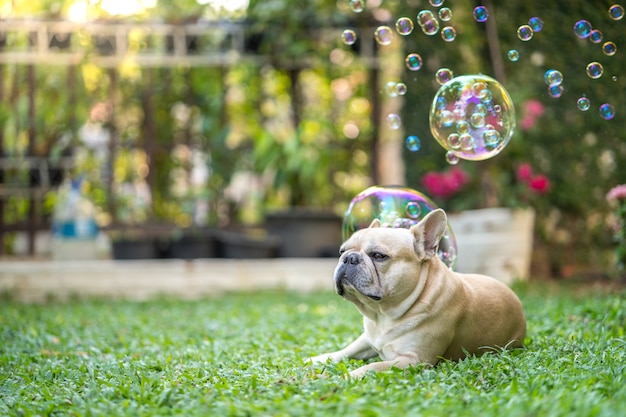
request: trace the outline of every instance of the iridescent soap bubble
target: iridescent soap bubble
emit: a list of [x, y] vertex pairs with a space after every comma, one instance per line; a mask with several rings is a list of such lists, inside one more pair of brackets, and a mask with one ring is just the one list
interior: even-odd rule
[[596, 44], [601, 42], [603, 38], [603, 35], [601, 31], [596, 29], [593, 29], [590, 33], [588, 38], [592, 43], [596, 43]]
[[417, 16], [417, 23], [421, 26], [434, 19], [436, 19], [435, 18], [434, 14], [429, 10], [425, 9], [419, 12]]
[[435, 77], [437, 82], [441, 85], [442, 85], [450, 81], [453, 77], [453, 73], [450, 69], [446, 68], [441, 68], [436, 71]]
[[405, 145], [408, 150], [412, 152], [416, 152], [420, 149], [421, 145], [421, 141], [417, 136], [413, 135], [408, 135], [405, 141]]
[[342, 33], [341, 37], [344, 44], [349, 45], [353, 45], [357, 40], [357, 35], [355, 31], [351, 29], [347, 29], [342, 32]]
[[589, 63], [586, 68], [586, 72], [589, 77], [593, 79], [597, 79], [601, 77], [603, 74], [603, 68], [602, 64], [599, 63], [594, 61]]
[[[438, 19], [429, 11], [425, 11], [429, 13], [422, 14], [423, 10], [418, 16], [418, 22], [424, 34], [431, 36], [439, 32], [440, 25]], [[430, 16], [430, 18], [426, 17]]]
[[406, 56], [405, 60], [405, 64], [408, 69], [412, 71], [417, 71], [421, 69], [423, 63], [422, 59], [420, 55], [416, 53], [411, 53]]
[[484, 22], [488, 20], [489, 14], [488, 9], [484, 6], [478, 6], [474, 8], [473, 13], [474, 19], [478, 22]]
[[397, 87], [397, 83], [394, 81], [390, 81], [385, 84], [385, 90], [386, 94], [390, 97], [396, 97], [398, 96]]
[[564, 91], [564, 87], [563, 86], [559, 84], [560, 85], [552, 85], [548, 86], [548, 95], [553, 98], [557, 98], [561, 97]]
[[407, 91], [407, 87], [405, 83], [399, 82], [398, 82], [395, 87], [397, 95], [402, 96], [406, 95]]
[[365, 8], [365, 1], [363, 0], [350, 0], [350, 7], [353, 12], [358, 13], [362, 13]]
[[446, 22], [450, 21], [452, 17], [452, 11], [450, 8], [444, 7], [439, 10], [438, 15], [440, 20]]
[[386, 115], [386, 122], [390, 129], [395, 130], [399, 129], [402, 125], [401, 121], [401, 117], [397, 114], [393, 113]]
[[614, 106], [608, 103], [603, 103], [599, 108], [599, 112], [602, 118], [606, 120], [610, 120], [614, 118], [615, 114], [615, 110]]
[[445, 1], [446, 0], [429, 0], [430, 5], [434, 7], [439, 7], [443, 5]]
[[522, 25], [518, 27], [517, 31], [517, 35], [520, 40], [525, 41], [529, 41], [533, 36], [533, 29], [528, 25]]
[[[433, 100], [429, 117], [430, 128], [433, 136], [441, 146], [448, 150], [454, 157], [470, 160], [484, 160], [499, 154], [509, 142], [515, 128], [515, 109], [510, 95], [498, 81], [485, 75], [464, 75], [455, 78], [442, 85]], [[453, 123], [450, 123], [451, 114], [454, 119]]]
[[514, 62], [518, 61], [519, 57], [519, 53], [516, 49], [512, 49], [508, 51], [507, 54], [508, 59], [512, 62]]
[[393, 33], [390, 27], [382, 25], [376, 28], [374, 35], [375, 39], [378, 44], [386, 46], [386, 45], [390, 45], [393, 40]]
[[406, 17], [400, 17], [396, 22], [395, 26], [396, 30], [399, 34], [404, 36], [408, 35], [413, 32], [414, 26], [413, 22], [410, 18]]
[[602, 46], [602, 50], [604, 54], [608, 56], [612, 56], [616, 54], [617, 50], [617, 47], [615, 43], [611, 41], [606, 41]]
[[582, 111], [587, 111], [591, 107], [591, 103], [589, 99], [588, 98], [583, 96], [584, 97], [580, 97], [577, 101], [577, 108]]
[[608, 12], [611, 19], [616, 20], [621, 20], [624, 16], [624, 9], [621, 5], [617, 4], [613, 4], [615, 5], [610, 6]]
[[544, 22], [538, 17], [531, 17], [528, 22], [528, 25], [532, 28], [533, 32], [540, 32], [543, 28]]
[[442, 39], [447, 42], [451, 42], [455, 40], [456, 36], [456, 30], [453, 28], [455, 27], [447, 26], [442, 29], [441, 34]]
[[[434, 202], [424, 194], [413, 189], [403, 187], [381, 186], [374, 186], [363, 191], [352, 199], [343, 217], [342, 236], [345, 241], [355, 232], [369, 227], [373, 220], [378, 219], [382, 227], [407, 229], [416, 224], [429, 213], [437, 208]], [[457, 257], [457, 244], [452, 230], [449, 223], [443, 237], [439, 243], [437, 255], [449, 268], [454, 269]]]
[[559, 85], [563, 82], [563, 76], [561, 72], [557, 70], [553, 69], [548, 69], [544, 74], [544, 80], [545, 82], [548, 86]]
[[447, 163], [451, 165], [455, 165], [459, 163], [460, 159], [454, 151], [450, 150], [451, 151], [446, 152], [445, 158]]
[[590, 36], [592, 30], [592, 26], [589, 21], [583, 19], [578, 21], [574, 24], [574, 32], [576, 36], [582, 39], [584, 39]]

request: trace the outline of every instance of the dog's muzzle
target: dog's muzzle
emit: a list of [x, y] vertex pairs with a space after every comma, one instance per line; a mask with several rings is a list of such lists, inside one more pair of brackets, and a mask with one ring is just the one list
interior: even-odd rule
[[336, 290], [339, 296], [344, 296], [346, 284], [349, 284], [364, 295], [376, 301], [382, 300], [380, 296], [373, 294], [369, 294], [364, 288], [367, 287], [367, 280], [362, 277], [363, 273], [362, 269], [363, 257], [357, 252], [350, 252], [345, 255], [337, 268], [335, 275]]

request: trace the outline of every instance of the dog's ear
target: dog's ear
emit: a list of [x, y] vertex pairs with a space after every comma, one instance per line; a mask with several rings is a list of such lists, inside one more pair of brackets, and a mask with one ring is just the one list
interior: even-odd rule
[[377, 218], [375, 218], [371, 223], [369, 227], [370, 228], [376, 228], [381, 227], [381, 223], [379, 219]]
[[417, 254], [420, 259], [430, 259], [436, 255], [439, 243], [445, 232], [447, 225], [447, 217], [445, 213], [442, 209], [437, 209], [427, 214], [418, 224], [411, 227], [410, 231], [413, 233], [415, 239], [414, 243]]

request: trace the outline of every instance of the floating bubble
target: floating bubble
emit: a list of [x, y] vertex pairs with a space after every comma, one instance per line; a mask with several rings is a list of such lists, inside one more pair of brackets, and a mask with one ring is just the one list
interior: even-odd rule
[[559, 85], [561, 84], [563, 80], [563, 76], [561, 72], [557, 70], [553, 69], [548, 69], [544, 74], [544, 80], [545, 82], [548, 86]]
[[412, 71], [417, 71], [421, 69], [423, 63], [422, 59], [420, 55], [416, 53], [411, 53], [406, 56], [405, 60], [405, 64], [408, 69]]
[[420, 21], [420, 25], [422, 30], [425, 34], [430, 36], [434, 35], [439, 31], [440, 25], [438, 19], [431, 13], [433, 12], [428, 11], [430, 15], [432, 18], [425, 21]]
[[447, 42], [451, 42], [455, 40], [456, 36], [456, 31], [453, 27], [449, 26], [447, 26], [442, 29], [441, 34], [442, 39]]
[[379, 26], [375, 31], [375, 39], [377, 43], [384, 46], [389, 45], [390, 45], [393, 39], [393, 33], [390, 27], [386, 26]]
[[361, 0], [350, 0], [350, 7], [352, 11], [356, 13], [360, 13], [364, 11], [365, 7], [365, 1]]
[[580, 97], [577, 101], [577, 108], [582, 111], [587, 111], [591, 107], [591, 103], [589, 99], [588, 98], [583, 96], [584, 97]]
[[614, 118], [615, 114], [615, 110], [614, 106], [608, 103], [603, 103], [599, 108], [599, 112], [602, 118], [606, 120], [610, 120]]
[[508, 59], [512, 62], [514, 62], [518, 61], [519, 57], [520, 56], [518, 51], [514, 49], [512, 49], [508, 51], [507, 54]]
[[421, 26], [434, 19], [436, 19], [435, 18], [434, 14], [429, 10], [425, 9], [419, 12], [417, 16], [417, 23]]
[[385, 84], [385, 90], [386, 94], [390, 97], [396, 97], [398, 96], [397, 87], [397, 83], [394, 81], [390, 81]]
[[522, 25], [518, 27], [517, 31], [517, 35], [520, 40], [525, 41], [529, 41], [533, 36], [533, 29], [528, 25]]
[[560, 85], [552, 85], [548, 86], [548, 95], [553, 98], [557, 98], [561, 97], [564, 91], [564, 90], [563, 86], [559, 84]]
[[345, 29], [342, 33], [341, 37], [344, 44], [349, 45], [353, 45], [357, 40], [357, 35], [355, 31], [350, 29]]
[[414, 26], [413, 22], [410, 18], [406, 17], [400, 17], [396, 22], [395, 26], [396, 30], [399, 34], [404, 36], [408, 35], [413, 32]]
[[603, 35], [601, 31], [596, 29], [593, 29], [590, 33], [588, 38], [591, 42], [596, 44], [601, 42], [603, 38]]
[[393, 113], [386, 115], [386, 122], [390, 129], [395, 130], [399, 129], [402, 125], [400, 116], [397, 114]]
[[452, 17], [452, 11], [450, 8], [444, 7], [439, 10], [438, 15], [440, 20], [446, 22], [450, 21]]
[[603, 74], [603, 65], [598, 62], [591, 62], [587, 65], [586, 70], [586, 72], [589, 77], [593, 79], [597, 79], [601, 77]]
[[611, 19], [616, 20], [621, 20], [624, 16], [624, 9], [621, 5], [617, 4], [613, 4], [615, 5], [610, 6], [608, 12]]
[[617, 50], [617, 47], [615, 43], [611, 41], [606, 41], [602, 46], [602, 50], [604, 54], [608, 56], [612, 56], [616, 54]]
[[484, 22], [488, 20], [489, 14], [488, 9], [484, 6], [478, 6], [474, 8], [473, 13], [474, 19], [478, 22]]
[[402, 96], [404, 96], [407, 92], [407, 87], [405, 83], [400, 82], [396, 84], [396, 91], [397, 95]]
[[439, 7], [443, 5], [445, 1], [446, 0], [429, 0], [430, 5], [434, 7]]
[[[382, 227], [407, 229], [416, 224], [426, 215], [437, 208], [434, 202], [427, 196], [413, 189], [401, 187], [390, 187], [374, 186], [363, 191], [352, 199], [343, 217], [342, 236], [345, 241], [357, 230], [368, 228], [374, 219], [379, 219]], [[454, 269], [457, 257], [457, 244], [452, 230], [448, 224], [443, 237], [439, 244], [437, 255], [449, 268]]]
[[544, 23], [539, 17], [531, 17], [528, 22], [528, 25], [532, 28], [533, 32], [539, 32], [543, 29]]
[[411, 135], [407, 137], [405, 141], [405, 145], [408, 150], [412, 152], [416, 152], [420, 149], [421, 145], [421, 141], [418, 137], [414, 135]]
[[451, 150], [447, 152], [446, 153], [445, 158], [447, 163], [451, 165], [455, 165], [459, 163], [460, 159], [455, 153], [455, 152]]
[[500, 83], [491, 77], [480, 75], [463, 75], [452, 79], [440, 87], [432, 102], [429, 118], [430, 129], [434, 137], [441, 146], [450, 151], [453, 157], [471, 160], [484, 160], [499, 154], [509, 142], [515, 127], [515, 111], [513, 103], [508, 93]]
[[582, 39], [584, 39], [590, 36], [592, 30], [592, 26], [589, 21], [585, 20], [578, 20], [574, 25], [574, 32], [576, 36]]
[[435, 77], [437, 82], [441, 85], [442, 85], [450, 81], [453, 77], [453, 73], [450, 69], [446, 68], [441, 68], [436, 71]]

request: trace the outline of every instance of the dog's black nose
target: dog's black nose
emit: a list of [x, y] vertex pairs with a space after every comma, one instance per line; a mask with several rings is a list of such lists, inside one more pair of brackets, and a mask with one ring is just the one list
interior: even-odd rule
[[345, 257], [343, 261], [344, 263], [348, 263], [352, 265], [357, 265], [360, 263], [361, 259], [360, 255], [357, 253], [350, 253]]

